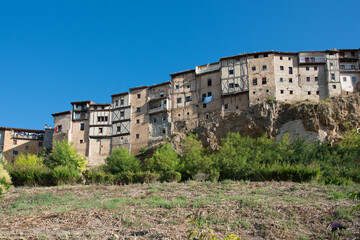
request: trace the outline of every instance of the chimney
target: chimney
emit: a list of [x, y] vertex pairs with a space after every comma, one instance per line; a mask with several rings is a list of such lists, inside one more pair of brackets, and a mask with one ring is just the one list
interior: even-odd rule
[[47, 129], [47, 124], [45, 124], [45, 129]]

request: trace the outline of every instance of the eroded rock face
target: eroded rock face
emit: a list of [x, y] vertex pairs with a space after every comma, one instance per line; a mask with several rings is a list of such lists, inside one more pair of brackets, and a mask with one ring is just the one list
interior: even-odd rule
[[241, 112], [233, 113], [222, 116], [219, 115], [199, 122], [199, 126], [196, 130], [204, 144], [214, 150], [218, 148], [221, 138], [224, 138], [228, 132], [238, 132], [243, 136], [259, 137], [266, 133], [273, 139], [279, 139], [287, 131], [293, 140], [296, 136], [304, 137], [311, 141], [322, 141], [337, 142], [341, 137], [341, 133], [346, 130], [355, 128], [360, 126], [360, 92], [351, 96], [331, 98], [320, 102], [304, 102], [292, 104], [276, 102], [271, 104], [267, 103], [263, 103], [252, 106]]

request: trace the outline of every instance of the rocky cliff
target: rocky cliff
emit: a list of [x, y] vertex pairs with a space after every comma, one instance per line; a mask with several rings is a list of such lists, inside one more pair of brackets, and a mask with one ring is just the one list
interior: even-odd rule
[[319, 102], [312, 102], [308, 101], [290, 104], [289, 103], [269, 102], [259, 104], [252, 106], [241, 112], [231, 113], [224, 116], [218, 116], [204, 120], [199, 122], [199, 127], [195, 130], [204, 144], [214, 150], [218, 147], [221, 138], [224, 138], [228, 132], [238, 132], [244, 136], [258, 137], [266, 133], [273, 139], [279, 139], [284, 133], [288, 132], [291, 138], [304, 137], [311, 141], [324, 141], [335, 142], [341, 138], [341, 133], [346, 130], [360, 127], [360, 93], [356, 93], [350, 96], [333, 97]]

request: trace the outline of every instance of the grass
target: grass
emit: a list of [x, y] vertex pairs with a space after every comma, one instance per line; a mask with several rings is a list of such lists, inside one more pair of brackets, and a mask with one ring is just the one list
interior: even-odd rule
[[[307, 184], [268, 182], [260, 183], [225, 181], [220, 183], [200, 182], [188, 182], [184, 183], [157, 183], [120, 186], [71, 186], [40, 188], [16, 188], [10, 191], [0, 202], [0, 225], [5, 227], [1, 228], [0, 238], [59, 238], [67, 235], [68, 239], [79, 238], [113, 238], [122, 237], [131, 238], [132, 234], [143, 231], [147, 232], [145, 237], [154, 238], [186, 238], [189, 218], [193, 218], [202, 225], [213, 229], [217, 239], [229, 234], [241, 235], [242, 239], [261, 238], [276, 238], [323, 239], [326, 233], [326, 224], [333, 221], [339, 221], [355, 229], [360, 227], [360, 217], [349, 212], [354, 203], [348, 199], [346, 193], [356, 190], [359, 185], [349, 186], [323, 186]], [[355, 231], [350, 228], [345, 234], [347, 238], [354, 238]], [[12, 228], [16, 222], [21, 222], [16, 231]], [[9, 235], [16, 232], [22, 235]]]

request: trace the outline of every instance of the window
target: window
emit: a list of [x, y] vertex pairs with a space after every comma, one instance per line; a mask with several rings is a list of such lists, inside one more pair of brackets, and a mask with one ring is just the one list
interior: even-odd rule
[[121, 99], [120, 101], [120, 105], [124, 105], [124, 99]]
[[335, 74], [331, 74], [331, 79], [334, 80], [335, 80]]
[[319, 91], [316, 91], [316, 94], [319, 95]]
[[283, 82], [283, 78], [280, 78], [280, 82]]
[[258, 58], [258, 57], [257, 53], [255, 56], [254, 54], [254, 58]]
[[136, 134], [136, 139], [139, 139], [139, 134]]
[[62, 132], [62, 125], [58, 125], [56, 129], [54, 129], [58, 132]]
[[228, 109], [228, 104], [225, 104], [225, 109]]
[[293, 94], [293, 90], [290, 90], [290, 94], [292, 95]]
[[333, 63], [330, 63], [330, 67], [333, 67]]
[[264, 57], [268, 57], [268, 54], [264, 54]]
[[291, 67], [289, 67], [289, 74], [293, 74], [293, 68]]
[[306, 71], [309, 71], [310, 68], [308, 67], [306, 67]]
[[333, 89], [336, 89], [336, 85], [332, 85]]
[[314, 68], [315, 71], [318, 70], [316, 65]]
[[29, 146], [25, 146], [25, 150], [29, 150]]
[[204, 101], [206, 97], [206, 94], [202, 94], [202, 101]]
[[235, 83], [235, 87], [238, 88], [239, 86], [239, 84], [237, 83]]
[[266, 92], [269, 92], [269, 89], [267, 89]]
[[188, 111], [187, 113], [188, 117], [190, 115]]
[[177, 91], [179, 89], [179, 85], [177, 85], [175, 87]]
[[84, 123], [81, 123], [80, 126], [80, 130], [83, 131], [84, 129]]
[[160, 92], [159, 95], [160, 97], [164, 97], [164, 92]]
[[352, 81], [353, 83], [357, 82], [357, 78], [356, 77], [352, 77]]
[[17, 140], [13, 140], [13, 145], [17, 145]]
[[267, 65], [263, 65], [262, 68], [262, 70], [267, 70]]
[[280, 70], [284, 70], [284, 66], [280, 66]]
[[166, 121], [166, 117], [164, 115], [162, 118], [162, 121]]
[[115, 106], [118, 106], [118, 100], [115, 101]]
[[212, 80], [210, 79], [208, 79], [207, 84], [209, 86], [213, 85], [212, 84]]
[[191, 102], [192, 101], [191, 96], [186, 96], [185, 99], [186, 102]]
[[162, 129], [162, 133], [165, 134], [166, 134], [166, 129], [164, 129], [166, 128]]
[[346, 82], [347, 81], [346, 77], [343, 77], [343, 81]]
[[318, 81], [318, 77], [315, 77], [315, 81]]
[[177, 98], [177, 103], [181, 103], [182, 102], [182, 98]]
[[293, 79], [291, 78], [289, 78], [289, 83], [293, 83]]
[[291, 57], [288, 57], [288, 60], [291, 60]]
[[284, 57], [280, 56], [280, 60], [283, 60], [283, 58]]
[[157, 121], [155, 117], [153, 120], [153, 123], [157, 123], [155, 122]]
[[13, 150], [12, 153], [13, 156], [17, 156], [18, 155], [18, 151]]
[[203, 105], [203, 108], [207, 108], [207, 104], [205, 102]]
[[138, 118], [136, 121], [136, 124], [139, 124], [140, 122], [140, 120]]
[[283, 94], [284, 92], [284, 90], [280, 90], [280, 93]]
[[188, 90], [190, 87], [190, 85], [187, 85]]
[[253, 66], [252, 69], [252, 71], [256, 71], [256, 66]]
[[232, 69], [229, 70], [229, 75], [234, 74], [234, 70]]
[[43, 142], [38, 142], [38, 147], [42, 147], [43, 146]]
[[103, 133], [103, 128], [99, 128], [99, 133]]
[[108, 121], [108, 117], [106, 115], [105, 117], [105, 121]]
[[137, 107], [136, 110], [137, 113], [141, 112], [141, 108], [139, 107]]
[[141, 98], [141, 94], [137, 94], [137, 97], [138, 99]]
[[208, 97], [212, 96], [212, 92], [208, 92]]
[[253, 84], [254, 86], [257, 85], [257, 78], [254, 78], [253, 80]]
[[262, 79], [262, 83], [263, 85], [267, 84], [267, 82], [266, 77], [263, 77]]
[[125, 112], [123, 111], [120, 112], [120, 117], [124, 117], [125, 116]]
[[229, 86], [229, 88], [234, 88], [234, 83], [230, 83]]
[[355, 52], [351, 52], [351, 56], [354, 57], [355, 57]]
[[83, 142], [83, 140], [79, 140], [80, 144], [84, 143]]
[[308, 82], [310, 82], [310, 77], [307, 77], [306, 80]]
[[311, 95], [311, 91], [308, 91], [308, 95]]
[[121, 132], [121, 126], [118, 126], [117, 128], [117, 132]]

